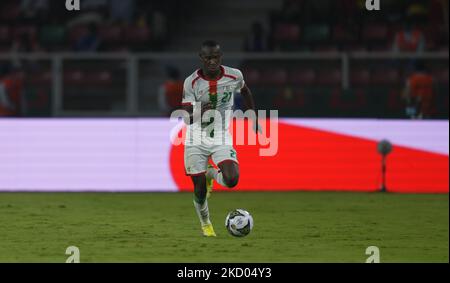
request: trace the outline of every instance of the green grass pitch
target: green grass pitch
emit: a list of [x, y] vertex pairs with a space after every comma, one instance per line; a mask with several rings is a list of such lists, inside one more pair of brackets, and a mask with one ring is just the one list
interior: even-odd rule
[[[205, 238], [201, 236], [200, 227], [192, 202], [192, 193], [0, 193], [0, 262], [65, 262], [68, 257], [65, 253], [67, 246], [76, 246], [80, 249], [80, 262], [306, 262], [364, 262], [368, 256], [365, 252], [368, 246], [376, 246], [380, 249], [380, 262], [449, 262], [449, 194], [440, 195], [372, 193], [318, 192], [234, 192], [227, 193], [214, 192], [209, 202], [211, 216], [218, 238]], [[224, 226], [224, 222], [227, 212], [235, 208], [243, 208], [252, 213], [255, 223], [253, 231], [246, 238], [235, 238], [228, 234]]]

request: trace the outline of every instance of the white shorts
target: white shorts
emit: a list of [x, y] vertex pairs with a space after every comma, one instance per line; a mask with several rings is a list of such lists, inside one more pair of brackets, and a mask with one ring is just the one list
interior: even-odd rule
[[207, 168], [209, 158], [211, 157], [212, 160], [218, 167], [220, 163], [226, 161], [232, 161], [238, 163], [236, 150], [230, 145], [212, 145], [214, 146], [190, 145], [192, 146], [185, 145], [184, 150], [184, 155], [185, 169], [186, 175], [191, 176], [200, 175], [205, 173]]

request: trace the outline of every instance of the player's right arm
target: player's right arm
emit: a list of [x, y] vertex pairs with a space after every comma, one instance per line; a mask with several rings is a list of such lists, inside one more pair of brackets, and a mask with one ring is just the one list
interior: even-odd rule
[[[210, 109], [212, 109], [210, 103], [205, 103], [201, 104], [201, 111], [200, 115], [194, 115], [194, 111], [198, 111], [198, 107], [196, 107], [195, 94], [190, 77], [188, 77], [184, 82], [182, 102], [182, 109], [186, 111], [189, 115], [184, 119], [185, 124], [192, 124], [200, 119], [204, 112]], [[201, 102], [196, 102], [199, 103]]]

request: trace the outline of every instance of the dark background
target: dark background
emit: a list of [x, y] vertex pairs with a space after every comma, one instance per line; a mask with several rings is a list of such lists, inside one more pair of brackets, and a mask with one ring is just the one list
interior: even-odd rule
[[[247, 84], [255, 93], [258, 109], [279, 109], [280, 116], [301, 117], [330, 117], [407, 118], [402, 92], [417, 62], [422, 62], [435, 81], [434, 113], [427, 118], [448, 120], [448, 1], [434, 0], [425, 1], [381, 0], [381, 11], [367, 11], [363, 0], [289, 0], [205, 1], [81, 0], [81, 11], [67, 11], [63, 0], [2, 0], [0, 4], [0, 64], [2, 81], [6, 77], [12, 78], [14, 85], [8, 94], [13, 110], [0, 112], [2, 116], [37, 117], [82, 116], [167, 116], [176, 106], [181, 81], [199, 66], [197, 55], [200, 43], [206, 39], [215, 39], [220, 43], [225, 55], [223, 64], [242, 69]], [[420, 42], [408, 48], [397, 47], [397, 38], [409, 30], [417, 32]], [[236, 107], [241, 107], [240, 97], [236, 96]]]

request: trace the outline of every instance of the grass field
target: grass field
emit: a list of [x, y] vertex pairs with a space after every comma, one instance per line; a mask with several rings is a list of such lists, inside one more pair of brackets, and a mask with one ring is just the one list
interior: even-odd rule
[[[65, 252], [66, 248], [73, 245], [79, 247], [81, 262], [357, 262], [364, 263], [367, 257], [365, 251], [368, 246], [379, 246], [381, 262], [449, 262], [449, 195], [408, 195], [375, 193], [301, 192], [271, 193], [215, 192], [209, 202], [212, 219], [218, 238], [202, 238], [199, 223], [192, 204], [192, 193], [132, 193], [128, 194], [96, 193], [0, 193], [0, 262], [64, 262], [68, 256]], [[228, 211], [235, 208], [244, 208], [251, 212], [255, 221], [254, 229], [247, 238], [232, 238], [224, 228], [224, 220]]]

